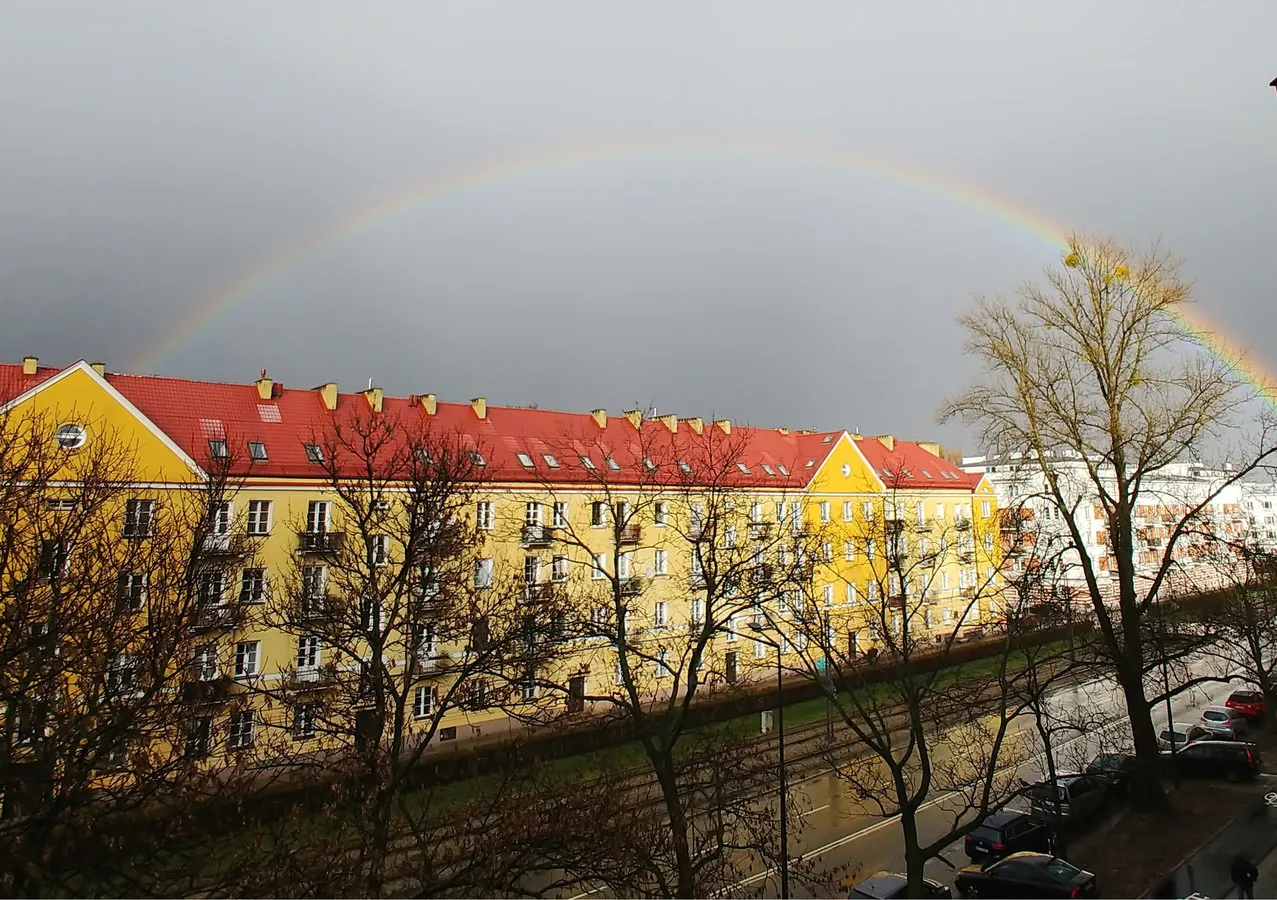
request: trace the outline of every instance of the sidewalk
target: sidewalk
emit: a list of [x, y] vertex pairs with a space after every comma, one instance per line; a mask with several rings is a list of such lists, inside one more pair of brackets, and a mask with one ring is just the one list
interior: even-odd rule
[[1266, 796], [1275, 798], [1273, 802], [1262, 796], [1217, 833], [1146, 896], [1158, 898], [1225, 898], [1237, 896], [1230, 874], [1232, 860], [1238, 852], [1251, 860], [1258, 860], [1259, 876], [1255, 889], [1256, 897], [1277, 896], [1277, 792], [1271, 792]]

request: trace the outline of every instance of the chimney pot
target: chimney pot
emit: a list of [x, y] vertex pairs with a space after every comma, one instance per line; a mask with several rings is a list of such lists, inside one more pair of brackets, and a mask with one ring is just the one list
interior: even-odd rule
[[32, 375], [36, 374], [38, 363], [38, 358], [35, 356], [26, 356], [23, 360], [23, 374], [28, 375]]
[[486, 399], [482, 397], [478, 397], [471, 400], [471, 406], [478, 419], [482, 420], [487, 418]]
[[437, 396], [433, 393], [429, 393], [421, 396], [420, 401], [422, 408], [427, 415], [434, 416], [437, 411]]
[[601, 429], [605, 429], [607, 424], [607, 418], [608, 418], [606, 409], [596, 409], [591, 411], [591, 416], [599, 427]]

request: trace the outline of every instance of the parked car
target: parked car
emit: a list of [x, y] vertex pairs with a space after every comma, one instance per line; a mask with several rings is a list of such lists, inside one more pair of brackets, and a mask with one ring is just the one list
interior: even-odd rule
[[1168, 771], [1186, 777], [1222, 777], [1230, 781], [1250, 780], [1260, 773], [1262, 762], [1260, 753], [1255, 744], [1234, 741], [1202, 740], [1180, 749], [1174, 754], [1164, 752], [1161, 757]]
[[1128, 790], [1130, 779], [1138, 765], [1136, 757], [1128, 754], [1114, 753], [1101, 753], [1091, 760], [1086, 767], [1085, 773], [1089, 775], [1095, 775], [1107, 778], [1113, 785], [1115, 789], [1121, 792]]
[[1052, 850], [1054, 834], [1050, 823], [1029, 813], [1001, 810], [988, 815], [964, 837], [964, 849], [968, 858], [977, 862], [1000, 858], [1012, 853], [1025, 850], [1048, 851]]
[[1032, 786], [1028, 792], [1033, 812], [1049, 821], [1056, 821], [1070, 825], [1077, 825], [1092, 819], [1101, 812], [1107, 804], [1114, 787], [1108, 779], [1098, 775], [1069, 774], [1057, 775], [1054, 786], [1047, 782], [1041, 782]]
[[[858, 883], [849, 894], [849, 898], [870, 898], [870, 900], [892, 900], [892, 898], [904, 898], [908, 896], [907, 890], [908, 886], [907, 875], [882, 871]], [[952, 899], [952, 892], [948, 886], [928, 878], [924, 878], [924, 888], [927, 892], [926, 897]]]
[[1175, 748], [1181, 748], [1198, 740], [1209, 737], [1210, 733], [1204, 727], [1199, 724], [1174, 723], [1173, 725], [1164, 727], [1158, 735], [1158, 745], [1160, 750], [1170, 750], [1172, 746], [1172, 734]]
[[1211, 733], [1212, 737], [1228, 740], [1236, 740], [1247, 730], [1247, 723], [1244, 717], [1238, 712], [1225, 706], [1212, 706], [1203, 711], [1199, 724]]
[[1095, 875], [1079, 868], [1061, 858], [1047, 854], [1025, 852], [1012, 855], [982, 867], [969, 865], [960, 870], [954, 885], [962, 897], [1053, 898], [1099, 897]]
[[1267, 704], [1263, 694], [1259, 691], [1249, 690], [1238, 690], [1231, 693], [1225, 702], [1225, 707], [1235, 711], [1246, 718], [1254, 720], [1262, 718], [1267, 712]]

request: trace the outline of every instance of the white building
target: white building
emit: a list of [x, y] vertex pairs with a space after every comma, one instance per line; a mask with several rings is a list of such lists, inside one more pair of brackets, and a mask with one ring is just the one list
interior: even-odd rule
[[[1066, 501], [1062, 509], [1047, 490], [1041, 464], [1033, 455], [963, 457], [962, 468], [969, 473], [985, 473], [1006, 516], [1020, 516], [1026, 534], [1032, 533], [1033, 552], [1007, 552], [1010, 575], [1018, 572], [1024, 556], [1054, 569], [1053, 583], [1075, 592], [1086, 588], [1079, 554], [1065, 517], [1071, 517], [1106, 593], [1116, 592], [1116, 568], [1107, 534], [1107, 519], [1086, 460], [1073, 450], [1047, 454], [1047, 465], [1058, 481]], [[1137, 579], [1151, 579], [1161, 565], [1168, 539], [1175, 526], [1215, 491], [1219, 491], [1192, 521], [1194, 531], [1213, 533], [1231, 541], [1277, 547], [1277, 488], [1273, 484], [1238, 481], [1220, 488], [1234, 473], [1230, 466], [1215, 470], [1198, 463], [1174, 463], [1145, 478], [1135, 499], [1135, 563]], [[1221, 561], [1218, 547], [1208, 553], [1201, 534], [1184, 534], [1176, 541], [1171, 582], [1172, 591], [1209, 589], [1226, 582], [1231, 567]], [[1099, 480], [1112, 484], [1112, 467], [1099, 465]]]

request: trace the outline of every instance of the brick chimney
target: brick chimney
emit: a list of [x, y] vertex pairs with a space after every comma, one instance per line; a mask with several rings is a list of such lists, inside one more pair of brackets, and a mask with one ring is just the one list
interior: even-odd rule
[[320, 393], [325, 409], [331, 411], [337, 409], [338, 393], [338, 383], [330, 382], [319, 386], [315, 389]]
[[427, 415], [434, 416], [437, 412], [437, 396], [433, 393], [429, 393], [421, 396], [419, 400], [422, 408]]
[[639, 409], [624, 410], [624, 416], [633, 426], [637, 430], [641, 428], [643, 417], [643, 411]]
[[382, 412], [383, 404], [383, 390], [379, 387], [371, 387], [363, 392], [364, 395], [373, 411], [378, 413]]
[[471, 400], [471, 406], [477, 418], [482, 420], [487, 418], [486, 399], [482, 397], [478, 397]]
[[255, 383], [259, 398], [263, 400], [271, 399], [272, 395], [273, 381], [267, 377], [267, 370], [263, 368], [260, 373], [259, 379]]
[[877, 440], [888, 450], [890, 451], [894, 450], [895, 441], [894, 436], [887, 434], [877, 436]]
[[941, 447], [938, 442], [928, 441], [918, 441], [917, 443], [920, 448], [926, 452], [934, 456], [939, 457], [941, 456]]
[[90, 362], [90, 365], [99, 376], [105, 376], [105, 366], [104, 362], [98, 361]]
[[691, 429], [698, 435], [703, 433], [703, 421], [701, 417], [684, 417], [679, 419], [680, 422], [688, 424]]
[[721, 419], [719, 420], [714, 420], [712, 424], [720, 429], [725, 435], [730, 435], [731, 431], [731, 421], [728, 419]]
[[608, 415], [606, 409], [599, 408], [591, 411], [591, 416], [600, 429], [605, 429], [607, 424]]
[[660, 416], [660, 419], [672, 433], [677, 433], [678, 427], [678, 417], [674, 414]]
[[35, 356], [27, 356], [23, 358], [23, 375], [32, 375], [36, 374], [38, 366], [38, 358]]

